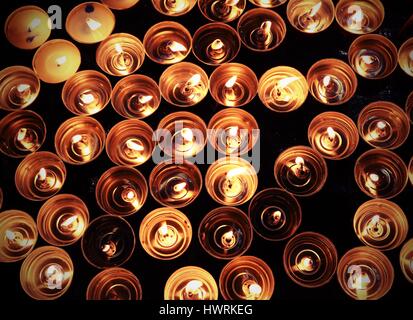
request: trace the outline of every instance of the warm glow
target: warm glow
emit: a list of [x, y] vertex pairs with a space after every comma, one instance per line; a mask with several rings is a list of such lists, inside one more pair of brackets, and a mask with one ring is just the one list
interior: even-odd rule
[[228, 88], [232, 88], [236, 82], [237, 78], [237, 76], [236, 75], [232, 76], [225, 84], [225, 87]]
[[239, 168], [236, 168], [229, 170], [227, 174], [226, 173], [226, 177], [229, 179], [233, 179], [232, 178], [244, 173], [245, 173], [245, 168], [241, 167], [237, 167]]
[[378, 182], [379, 180], [379, 176], [377, 174], [373, 173], [369, 175], [369, 179], [373, 182]]
[[239, 129], [238, 126], [233, 126], [229, 128], [228, 131], [229, 136], [234, 137], [236, 137], [238, 134]]
[[145, 104], [152, 100], [153, 98], [153, 96], [151, 95], [141, 95], [143, 96], [139, 96], [138, 100], [140, 104]]
[[268, 21], [264, 21], [261, 25], [260, 27], [266, 34], [267, 32], [267, 34], [271, 32], [271, 30], [272, 22], [267, 20]]
[[173, 52], [176, 52], [187, 51], [187, 48], [182, 44], [176, 41], [171, 41], [168, 45], [169, 49]]
[[233, 239], [234, 237], [234, 232], [231, 230], [227, 232], [223, 235], [223, 238], [227, 241], [229, 241]]
[[26, 138], [27, 130], [26, 128], [21, 128], [18, 132], [17, 136], [17, 140], [20, 141], [24, 140]]
[[67, 57], [66, 56], [62, 56], [58, 58], [55, 61], [58, 66], [60, 66], [66, 63], [67, 59]]
[[86, 23], [91, 30], [94, 31], [100, 28], [102, 25], [101, 23], [91, 18], [87, 18], [86, 21]]
[[371, 220], [371, 222], [370, 222], [372, 226], [373, 226], [379, 223], [380, 221], [380, 216], [378, 215], [374, 215]]
[[360, 6], [356, 5], [351, 5], [348, 9], [348, 13], [353, 13], [351, 17], [350, 18], [351, 23], [355, 24], [356, 26], [360, 26], [360, 24], [363, 20], [364, 16], [363, 12]]
[[115, 44], [115, 49], [118, 54], [119, 54], [123, 53], [123, 49], [121, 45], [118, 43]]
[[321, 1], [319, 2], [311, 8], [309, 15], [310, 17], [314, 17], [318, 12], [320, 9], [322, 5], [322, 2]]
[[14, 232], [9, 230], [6, 230], [6, 238], [11, 241], [15, 240], [16, 236]]
[[17, 87], [17, 91], [21, 93], [25, 92], [26, 90], [30, 89], [30, 85], [26, 84], [19, 84]]
[[224, 47], [224, 43], [219, 39], [215, 39], [211, 44], [211, 48], [214, 50], [219, 50], [223, 48]]
[[173, 187], [174, 192], [178, 192], [176, 193], [180, 192], [186, 188], [187, 184], [186, 182], [180, 182], [182, 183], [178, 183], [173, 186]]
[[42, 181], [46, 180], [47, 173], [45, 168], [41, 168], [38, 173], [37, 176], [38, 179]]
[[379, 121], [377, 124], [377, 128], [381, 130], [384, 130], [386, 127], [387, 126], [385, 122], [383, 121]]
[[82, 136], [79, 134], [74, 136], [73, 135], [71, 142], [72, 140], [72, 144], [75, 144], [81, 141], [82, 140]]
[[95, 101], [95, 98], [93, 94], [89, 93], [85, 93], [80, 95], [80, 100], [85, 104], [90, 104]]
[[239, 2], [239, 0], [226, 0], [225, 3], [226, 5], [230, 6], [234, 6], [238, 4]]
[[77, 215], [74, 215], [65, 220], [61, 223], [61, 227], [67, 228], [73, 224], [73, 223], [77, 221], [78, 217]]
[[201, 75], [200, 74], [196, 74], [192, 76], [187, 82], [187, 86], [192, 87], [196, 86], [200, 83], [201, 79]]
[[133, 191], [129, 191], [126, 196], [127, 199], [130, 200], [134, 199], [135, 197], [135, 192]]
[[144, 147], [138, 143], [135, 142], [134, 139], [130, 139], [126, 141], [126, 145], [129, 149], [137, 151], [143, 151], [144, 149]]
[[300, 262], [298, 267], [299, 267], [300, 270], [307, 271], [312, 271], [313, 269], [313, 260], [309, 257], [303, 257]]
[[248, 288], [251, 295], [255, 295], [257, 296], [261, 294], [262, 290], [261, 286], [259, 284], [255, 283], [252, 284], [248, 287], [250, 288]]
[[28, 27], [29, 27], [29, 32], [33, 31], [33, 29], [34, 29], [40, 25], [41, 21], [39, 18], [34, 18], [31, 22]]
[[190, 280], [185, 287], [185, 289], [188, 293], [192, 293], [198, 290], [202, 287], [203, 283], [199, 280]]
[[334, 139], [336, 134], [335, 130], [331, 127], [328, 127], [327, 129], [327, 133], [330, 140], [333, 140]]
[[330, 85], [331, 81], [331, 77], [332, 76], [328, 75], [324, 77], [323, 80], [323, 85], [326, 87]]
[[280, 89], [282, 89], [286, 87], [293, 82], [299, 79], [298, 77], [292, 76], [294, 77], [289, 77], [282, 79], [279, 81], [278, 80], [277, 87]]
[[281, 211], [277, 210], [275, 211], [274, 211], [272, 215], [274, 220], [274, 221], [278, 222], [281, 218], [282, 214]]
[[180, 132], [180, 133], [184, 140], [188, 142], [193, 140], [194, 134], [193, 136], [193, 131], [191, 129], [187, 128], [183, 128]]
[[158, 230], [158, 231], [162, 236], [166, 236], [168, 234], [169, 228], [166, 222], [163, 222], [161, 226]]
[[362, 55], [361, 58], [362, 59], [364, 63], [368, 64], [372, 64], [374, 61], [373, 57], [369, 55]]
[[305, 162], [303, 158], [301, 157], [296, 157], [295, 161], [296, 165], [304, 165]]

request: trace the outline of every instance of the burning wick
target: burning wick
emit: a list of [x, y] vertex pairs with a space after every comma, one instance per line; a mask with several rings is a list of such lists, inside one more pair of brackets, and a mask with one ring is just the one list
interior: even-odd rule
[[86, 19], [86, 23], [91, 30], [94, 31], [95, 31], [101, 27], [102, 25], [101, 23], [89, 17]]
[[179, 193], [185, 189], [187, 184], [185, 183], [187, 182], [180, 182], [182, 183], [178, 183], [173, 186], [173, 188], [174, 192]]
[[259, 284], [252, 280], [246, 280], [242, 285], [242, 289], [245, 295], [248, 300], [253, 300], [259, 298], [262, 292], [262, 288]]
[[89, 156], [92, 152], [92, 151], [88, 143], [88, 141], [87, 137], [80, 134], [78, 134], [73, 136], [71, 141], [72, 145], [72, 149], [75, 154], [84, 157]]
[[63, 220], [60, 224], [61, 229], [65, 232], [73, 232], [77, 230], [78, 220], [78, 215], [73, 215]]
[[310, 272], [314, 270], [314, 262], [312, 258], [307, 256], [306, 256], [304, 257], [303, 257], [297, 266], [297, 268], [301, 271], [303, 271]]
[[191, 299], [196, 299], [203, 300], [204, 298], [205, 293], [204, 292], [202, 289], [203, 283], [199, 280], [192, 280], [188, 282], [185, 287], [185, 294]]
[[236, 237], [233, 231], [234, 230], [230, 230], [222, 235], [221, 241], [224, 247], [225, 247], [228, 249], [229, 249], [233, 248], [236, 243]]
[[7, 229], [5, 234], [8, 241], [9, 245], [11, 245], [13, 249], [23, 248], [29, 244], [29, 242], [28, 240], [23, 238], [23, 235], [19, 232], [15, 232]]
[[158, 232], [158, 243], [163, 247], [170, 247], [176, 244], [178, 237], [175, 231], [165, 222], [163, 222], [159, 228], [157, 234]]
[[57, 183], [55, 176], [51, 174], [49, 175], [48, 171], [44, 168], [41, 168], [35, 177], [35, 184], [38, 189], [43, 190], [49, 190], [56, 186], [56, 181]]
[[101, 249], [103, 253], [107, 255], [109, 257], [113, 257], [115, 255], [116, 251], [116, 244], [112, 241], [108, 241], [106, 244], [102, 245]]
[[299, 79], [300, 78], [293, 76], [295, 77], [290, 77], [284, 78], [277, 82], [274, 87], [275, 100], [278, 101], [285, 102], [289, 102], [291, 101], [293, 97], [291, 93], [289, 91], [291, 90], [286, 90], [286, 89], [290, 84]]

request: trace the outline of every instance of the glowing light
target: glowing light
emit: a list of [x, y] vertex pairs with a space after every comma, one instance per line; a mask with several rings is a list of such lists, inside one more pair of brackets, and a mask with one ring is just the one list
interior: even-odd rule
[[326, 88], [327, 87], [330, 85], [331, 81], [331, 77], [332, 76], [328, 75], [324, 77], [323, 80], [323, 84]]
[[322, 5], [322, 2], [321, 1], [319, 2], [312, 7], [309, 14], [310, 17], [314, 17], [318, 12], [320, 9]]
[[282, 89], [286, 87], [293, 82], [299, 79], [300, 78], [293, 76], [295, 77], [289, 77], [282, 79], [279, 81], [278, 82], [277, 87], [280, 89]]
[[135, 139], [130, 139], [126, 141], [126, 145], [129, 149], [137, 151], [143, 151], [144, 149], [144, 147], [138, 143], [133, 140]]
[[188, 293], [192, 293], [198, 290], [202, 287], [203, 283], [199, 280], [190, 280], [185, 287], [185, 289]]
[[239, 0], [226, 0], [225, 3], [227, 6], [234, 6], [238, 4], [239, 2]]
[[192, 87], [193, 87], [199, 84], [201, 80], [201, 76], [200, 74], [196, 74], [192, 76], [187, 82], [187, 86]]
[[224, 43], [219, 39], [215, 39], [211, 44], [211, 48], [214, 50], [219, 50], [223, 48], [224, 47]]
[[100, 28], [102, 25], [101, 23], [91, 18], [87, 18], [86, 21], [86, 23], [91, 30], [94, 31]]
[[303, 158], [301, 157], [296, 157], [295, 161], [296, 165], [303, 166], [305, 162]]
[[336, 134], [335, 130], [331, 127], [328, 127], [327, 129], [327, 133], [330, 140], [333, 140], [334, 139]]
[[6, 238], [11, 241], [15, 240], [16, 236], [14, 232], [9, 230], [6, 230]]
[[73, 135], [71, 142], [72, 140], [72, 144], [75, 144], [81, 141], [82, 140], [82, 136], [79, 134], [74, 136]]
[[384, 130], [387, 126], [385, 122], [383, 121], [379, 121], [377, 124], [377, 128], [381, 130]]
[[115, 49], [118, 54], [119, 54], [123, 53], [123, 49], [121, 45], [118, 43], [115, 44]]
[[41, 21], [39, 18], [34, 18], [31, 22], [28, 27], [29, 28], [29, 32], [30, 32], [34, 29], [40, 25]]
[[66, 63], [67, 59], [67, 57], [66, 56], [62, 56], [58, 58], [55, 61], [58, 67], [59, 66], [60, 66]]
[[361, 58], [362, 59], [364, 63], [368, 64], [372, 64], [374, 61], [373, 57], [369, 55], [362, 55]]
[[77, 215], [74, 215], [70, 217], [62, 222], [61, 225], [64, 228], [69, 228], [73, 223], [77, 221], [78, 217]]
[[161, 226], [158, 230], [158, 231], [162, 236], [166, 236], [168, 234], [169, 228], [166, 222], [163, 222]]
[[21, 93], [25, 92], [25, 91], [30, 89], [30, 85], [26, 84], [19, 84], [17, 87], [17, 91]]
[[153, 98], [153, 96], [151, 95], [142, 95], [144, 96], [139, 96], [138, 100], [140, 104], [145, 104], [152, 100]]
[[43, 181], [47, 180], [46, 179], [47, 173], [45, 168], [41, 168], [38, 173], [37, 176], [38, 180]]
[[265, 21], [261, 24], [260, 29], [261, 29], [267, 34], [271, 32], [271, 30], [272, 22], [267, 20], [268, 21]]
[[186, 188], [187, 184], [186, 182], [180, 182], [182, 183], [178, 183], [173, 186], [173, 190], [178, 193], [179, 192], [180, 192]]
[[225, 84], [225, 87], [228, 88], [232, 88], [235, 84], [237, 80], [237, 76], [236, 75], [232, 76]]
[[253, 295], [257, 296], [261, 294], [262, 290], [261, 286], [259, 284], [255, 283], [254, 283], [250, 285], [248, 289], [249, 289], [250, 294]]
[[373, 173], [369, 175], [369, 179], [373, 182], [378, 182], [380, 178], [377, 174]]
[[245, 173], [245, 168], [241, 167], [237, 168], [236, 168], [229, 170], [227, 174], [226, 175], [227, 179], [232, 179], [232, 178], [237, 176], [243, 173]]
[[176, 41], [171, 41], [168, 45], [169, 49], [173, 52], [178, 52], [187, 51], [187, 48], [182, 44]]
[[188, 128], [183, 128], [180, 133], [183, 138], [186, 142], [192, 141], [194, 136], [192, 130]]
[[93, 94], [89, 93], [84, 93], [80, 95], [80, 100], [85, 104], [90, 104], [95, 101], [95, 98]]

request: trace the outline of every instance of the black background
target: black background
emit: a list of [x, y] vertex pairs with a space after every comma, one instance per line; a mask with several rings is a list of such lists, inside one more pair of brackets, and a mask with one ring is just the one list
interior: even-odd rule
[[[308, 145], [307, 128], [314, 116], [328, 110], [343, 112], [356, 121], [359, 111], [369, 103], [378, 100], [389, 100], [404, 108], [407, 96], [413, 89], [413, 81], [398, 67], [392, 75], [382, 80], [367, 80], [359, 77], [359, 85], [355, 96], [343, 106], [331, 107], [320, 104], [309, 95], [304, 105], [297, 111], [285, 114], [272, 112], [262, 105], [257, 97], [243, 109], [251, 113], [258, 121], [261, 131], [261, 169], [259, 173], [259, 190], [277, 186], [272, 172], [275, 159], [283, 150], [296, 145]], [[355, 159], [371, 147], [361, 140], [356, 151], [349, 159], [338, 161], [328, 161], [329, 176], [325, 187], [317, 194], [308, 198], [298, 198], [303, 210], [303, 220], [298, 232], [309, 231], [319, 232], [327, 236], [335, 243], [340, 257], [348, 250], [361, 244], [354, 233], [352, 225], [353, 216], [358, 206], [370, 199], [359, 190], [354, 180], [353, 171]], [[345, 32], [335, 22], [324, 32], [314, 35], [300, 33], [291, 26], [286, 18], [285, 5], [273, 9], [283, 17], [287, 25], [287, 36], [279, 48], [267, 53], [255, 53], [243, 47], [234, 62], [246, 64], [255, 71], [258, 78], [267, 70], [275, 66], [284, 65], [296, 68], [305, 74], [312, 64], [323, 58], [338, 58], [347, 62], [347, 49], [356, 36]], [[163, 299], [163, 291], [166, 280], [178, 268], [189, 265], [197, 265], [209, 271], [218, 282], [220, 272], [227, 261], [215, 259], [202, 250], [196, 235], [199, 223], [205, 214], [219, 205], [212, 200], [204, 188], [194, 203], [181, 209], [190, 219], [194, 234], [191, 245], [184, 255], [172, 261], [164, 261], [153, 259], [143, 250], [138, 240], [133, 257], [123, 266], [136, 274], [142, 285], [144, 299]], [[252, 245], [246, 254], [258, 256], [267, 262], [273, 271], [275, 278], [275, 291], [272, 299], [278, 301], [309, 300], [321, 300], [350, 301], [334, 277], [330, 283], [320, 288], [309, 289], [298, 286], [286, 276], [282, 263], [282, 254], [286, 242], [267, 242], [255, 234]], [[182, 23], [192, 34], [202, 25], [208, 22], [201, 14], [197, 6], [189, 13], [177, 18], [164, 16], [156, 11], [149, 0], [140, 0], [135, 7], [122, 11], [114, 11], [117, 20], [114, 33], [123, 32], [131, 33], [142, 40], [147, 29], [158, 21], [173, 20]], [[114, 165], [104, 152], [92, 163], [80, 166], [66, 165], [69, 175], [60, 193], [72, 193], [84, 200], [89, 209], [92, 219], [103, 214], [96, 203], [94, 192], [96, 183], [102, 173]], [[27, 109], [40, 113], [47, 125], [47, 138], [41, 149], [54, 152], [54, 133], [63, 121], [73, 116], [64, 106], [60, 97], [63, 84], [51, 85], [42, 82], [39, 98]], [[383, 1], [386, 8], [386, 18], [378, 33], [388, 37], [399, 47], [412, 33], [412, 25], [406, 27], [406, 23], [413, 12], [413, 5], [410, 0], [398, 1]], [[14, 184], [14, 173], [20, 161], [0, 154], [0, 186], [3, 190], [5, 199], [2, 210], [19, 209], [28, 212], [35, 218], [42, 203], [28, 201], [18, 194]], [[100, 271], [89, 265], [81, 254], [80, 242], [65, 248], [72, 258], [75, 267], [74, 280], [68, 291], [60, 300], [84, 301], [87, 286], [92, 277]], [[207, 123], [214, 113], [224, 109], [209, 96], [196, 106], [184, 109], [170, 105], [163, 100], [160, 107], [155, 113], [144, 120], [155, 129], [161, 119], [169, 113], [183, 110], [198, 113]], [[1, 296], [7, 299], [25, 301], [30, 299], [23, 291], [19, 282], [19, 271], [21, 262], [0, 264], [1, 284]], [[385, 253], [392, 261], [395, 271], [393, 289], [382, 299], [388, 302], [411, 298], [412, 286], [404, 277], [399, 267], [399, 248]], [[1, 26], [13, 10], [23, 5], [38, 5], [47, 11], [48, 5], [59, 4], [63, 9], [63, 21], [72, 7], [83, 1], [35, 0], [0, 1]], [[19, 50], [8, 43], [2, 32], [0, 42], [0, 69], [14, 65], [30, 66], [34, 51]], [[413, 189], [410, 183], [403, 192], [392, 200], [403, 208], [410, 222], [413, 226]], [[82, 54], [81, 70], [94, 69], [101, 71], [95, 61], [96, 45], [77, 44]], [[94, 116], [108, 132], [112, 126], [123, 119], [108, 105], [103, 111]], [[143, 208], [137, 213], [127, 218], [136, 233], [144, 216], [159, 205], [149, 196]], [[147, 75], [157, 81], [166, 66], [158, 65], [147, 58], [137, 73]], [[412, 133], [406, 143], [396, 151], [407, 164], [412, 154]], [[185, 60], [199, 65], [210, 75], [215, 68], [202, 64], [191, 53]], [[151, 160], [137, 168], [148, 178], [154, 164]], [[71, 40], [64, 30], [53, 30], [50, 38], [63, 38]], [[208, 165], [199, 165], [201, 172], [205, 175]], [[39, 237], [37, 247], [48, 244]], [[113, 86], [121, 78], [110, 77]], [[239, 207], [247, 213], [248, 203]], [[248, 2], [246, 11], [255, 7]], [[407, 237], [412, 238], [413, 232], [411, 228]], [[0, 110], [0, 119], [7, 114]], [[237, 21], [230, 23], [235, 28]]]

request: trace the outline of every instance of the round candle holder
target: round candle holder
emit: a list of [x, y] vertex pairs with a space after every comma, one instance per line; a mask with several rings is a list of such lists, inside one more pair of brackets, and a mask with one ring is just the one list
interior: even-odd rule
[[131, 272], [123, 268], [116, 267], [112, 267], [99, 272], [89, 283], [86, 293], [86, 300], [142, 300], [142, 288], [139, 279]]
[[173, 0], [152, 0], [153, 7], [160, 13], [164, 15], [171, 16], [180, 16], [185, 14], [192, 10], [195, 5], [197, 1], [198, 0], [177, 0], [179, 1]]
[[201, 191], [202, 185], [202, 177], [201, 173], [196, 165], [188, 161], [184, 161], [177, 163], [172, 160], [167, 160], [155, 166], [150, 175], [149, 180], [150, 191], [153, 198], [160, 204], [168, 207], [179, 208], [189, 205], [196, 199]]
[[274, 8], [279, 6], [283, 4], [289, 0], [249, 0], [251, 3], [257, 6], [265, 8]]
[[241, 16], [245, 9], [246, 5], [246, 0], [198, 0], [198, 5], [201, 12], [207, 20], [223, 22], [227, 23], [237, 19], [237, 18]]
[[406, 98], [405, 110], [410, 120], [411, 124], [413, 124], [413, 90], [409, 95], [407, 99]]
[[315, 99], [321, 103], [328, 105], [341, 105], [349, 101], [354, 95], [358, 86], [357, 76], [349, 65], [342, 61], [337, 59], [322, 59], [313, 64], [307, 74], [307, 81], [309, 86], [309, 90]]
[[81, 240], [81, 247], [83, 255], [87, 262], [97, 268], [107, 268], [119, 266], [127, 262], [133, 253], [135, 246], [135, 237], [133, 229], [127, 221], [119, 216], [107, 215], [102, 215], [92, 221], [86, 230]]
[[406, 186], [408, 179], [407, 167], [403, 160], [399, 156], [392, 152], [387, 150], [377, 150], [370, 150], [364, 153], [357, 159], [354, 170], [354, 176], [358, 186], [365, 194], [373, 198], [378, 198], [389, 199], [394, 197], [400, 193]]
[[368, 79], [382, 79], [389, 76], [397, 68], [397, 47], [388, 39], [382, 35], [373, 34], [360, 36], [350, 45], [348, 53], [349, 62], [354, 71], [361, 76]]
[[212, 23], [208, 23], [200, 27], [193, 35], [193, 52], [196, 58], [201, 62], [206, 64], [215, 66], [232, 61], [238, 54], [241, 46], [241, 41], [239, 36], [235, 29], [225, 23], [217, 22]]
[[33, 249], [37, 241], [38, 233], [35, 222], [31, 216], [23, 211], [15, 210], [8, 210], [0, 213], [0, 235], [1, 239], [0, 246], [0, 262], [4, 263], [7, 262], [15, 262], [24, 259]]
[[388, 258], [383, 253], [376, 249], [367, 247], [357, 247], [350, 250], [343, 255], [338, 265], [337, 272], [338, 282], [346, 294], [352, 298], [358, 300], [377, 300], [383, 297], [391, 288], [394, 278], [394, 270], [392, 265]]
[[151, 156], [155, 146], [153, 139], [153, 135], [154, 133], [151, 127], [143, 121], [136, 119], [129, 119], [117, 123], [108, 133], [106, 141], [106, 151], [108, 156], [112, 162], [118, 165], [122, 165], [134, 167], [145, 163]]
[[208, 92], [209, 81], [208, 76], [202, 68], [192, 63], [185, 62], [181, 62], [168, 67], [162, 74], [159, 81], [159, 87], [163, 98], [170, 104], [180, 107], [189, 107], [197, 104], [205, 98]]
[[215, 280], [209, 272], [201, 268], [193, 266], [186, 266], [175, 271], [168, 279], [165, 285], [164, 294], [164, 300], [218, 300], [218, 288]]
[[281, 188], [298, 196], [310, 196], [320, 191], [326, 182], [328, 173], [327, 168], [327, 164], [321, 155], [310, 147], [302, 146], [296, 146], [288, 149], [281, 153], [275, 161], [274, 170], [275, 179]]
[[358, 122], [358, 126], [361, 137], [370, 145], [377, 148], [395, 149], [401, 146], [408, 138], [410, 130], [409, 118], [403, 110], [395, 104], [387, 101], [379, 101], [371, 103], [367, 106], [359, 113]]
[[324, 113], [317, 115], [311, 122], [308, 128], [308, 138], [312, 148], [319, 152], [324, 158], [332, 160], [340, 160], [348, 157], [353, 154], [357, 147], [359, 142], [359, 136], [357, 127], [351, 118], [339, 112], [324, 112]]
[[20, 282], [23, 289], [31, 298], [38, 300], [54, 300], [64, 295], [69, 288], [72, 282], [74, 271], [73, 263], [67, 252], [60, 248], [49, 246], [42, 246], [32, 251], [24, 261], [21, 266], [20, 273]]
[[248, 212], [253, 228], [258, 235], [267, 240], [274, 241], [279, 241], [284, 240], [292, 236], [297, 230], [301, 223], [302, 215], [301, 206], [295, 197], [290, 193], [278, 188], [268, 188], [270, 189], [265, 189], [256, 194], [252, 199], [249, 206]]
[[26, 199], [34, 201], [41, 201], [51, 197], [61, 190], [66, 178], [66, 169], [64, 164], [57, 155], [49, 152], [41, 151], [43, 152], [35, 152], [25, 157], [20, 163], [16, 170], [15, 177], [15, 183], [17, 191]]
[[86, 2], [78, 5], [71, 10], [67, 16], [65, 25], [67, 33], [77, 42], [87, 44], [97, 43], [107, 38], [112, 32], [115, 26], [115, 17], [111, 10], [106, 5], [96, 2]]
[[101, 42], [96, 52], [96, 61], [99, 67], [105, 72], [113, 76], [125, 76], [133, 73], [141, 67], [145, 58], [145, 50], [141, 41], [136, 37], [127, 33], [117, 33], [111, 35]]
[[212, 117], [208, 125], [209, 132], [208, 133], [208, 139], [211, 145], [218, 151], [227, 155], [241, 155], [246, 153], [251, 150], [259, 139], [259, 129], [258, 124], [254, 117], [244, 110], [232, 109], [226, 109], [218, 112]]
[[101, 2], [110, 8], [116, 10], [123, 10], [128, 9], [136, 5], [139, 1], [140, 0], [100, 0]]
[[301, 32], [308, 33], [318, 33], [327, 29], [334, 21], [335, 9], [334, 4], [332, 0], [289, 0], [287, 7], [287, 16], [289, 21], [294, 28]]
[[257, 174], [253, 166], [244, 159], [235, 157], [229, 157], [225, 158], [222, 158], [211, 164], [205, 176], [205, 186], [209, 195], [210, 195], [213, 200], [223, 205], [236, 206], [243, 204], [252, 198], [258, 186], [258, 179]]
[[46, 201], [40, 209], [37, 218], [37, 225], [40, 236], [48, 243], [55, 246], [65, 246], [73, 244], [81, 238], [87, 228], [89, 221], [89, 212], [84, 202], [76, 196], [69, 194], [62, 194], [53, 197]]
[[404, 72], [408, 75], [412, 77], [413, 77], [413, 38], [410, 38], [404, 42], [401, 46], [398, 52], [398, 61], [399, 65]]
[[256, 96], [258, 89], [258, 80], [253, 70], [243, 64], [235, 63], [225, 63], [214, 70], [210, 77], [209, 88], [211, 95], [217, 103], [229, 107], [239, 107], [248, 104]]
[[164, 21], [154, 25], [148, 29], [143, 39], [143, 43], [147, 56], [153, 61], [160, 64], [174, 64], [183, 60], [187, 57], [191, 50], [192, 46], [192, 38], [190, 32], [181, 24], [171, 21]]
[[279, 112], [288, 112], [296, 110], [303, 105], [307, 97], [309, 88], [308, 87], [307, 81], [303, 75], [296, 69], [290, 67], [278, 66], [270, 69], [263, 74], [259, 81], [258, 96], [263, 104], [272, 111]]
[[40, 149], [46, 138], [46, 126], [41, 116], [34, 112], [26, 110], [20, 110], [7, 114], [0, 122], [0, 151], [9, 157], [18, 158], [25, 156]]
[[237, 30], [240, 36], [242, 43], [249, 49], [254, 51], [263, 52], [272, 50], [279, 46], [283, 41], [286, 35], [286, 24], [280, 15], [270, 9], [256, 8], [257, 9], [252, 9], [243, 14], [237, 25]]
[[345, 0], [340, 0], [337, 4], [335, 14], [336, 20], [340, 27], [349, 32], [355, 34], [364, 34], [376, 31], [382, 24], [384, 20], [385, 12], [383, 4], [378, 0], [365, 0], [361, 1]]
[[272, 272], [269, 266], [262, 260], [253, 256], [241, 256], [230, 261], [222, 270], [220, 275], [219, 284], [220, 292], [225, 300], [269, 300], [273, 293], [275, 280]]
[[11, 111], [22, 109], [27, 107], [32, 104], [37, 97], [40, 91], [40, 81], [39, 79], [32, 69], [22, 66], [11, 66], [0, 71], [0, 109]]
[[413, 259], [413, 239], [410, 239], [405, 243], [400, 252], [400, 263], [402, 271], [407, 280], [411, 283], [413, 283], [413, 269], [412, 265]]
[[169, 260], [174, 259], [182, 255], [188, 248], [190, 244], [192, 236], [192, 229], [190, 221], [183, 213], [176, 209], [165, 207], [163, 208], [155, 209], [145, 216], [141, 223], [139, 231], [139, 237], [142, 247], [148, 254], [154, 258], [162, 260]]
[[60, 158], [67, 163], [75, 165], [80, 165], [88, 163], [96, 159], [102, 152], [104, 148], [106, 135], [105, 131], [101, 124], [98, 121], [91, 117], [78, 116], [67, 120], [57, 129], [55, 137], [55, 145], [56, 151]]
[[125, 216], [131, 215], [139, 211], [146, 201], [148, 192], [148, 188], [145, 177], [137, 170], [130, 167], [122, 166], [115, 166], [103, 173], [97, 182], [95, 195], [99, 207], [107, 213], [112, 215]]

